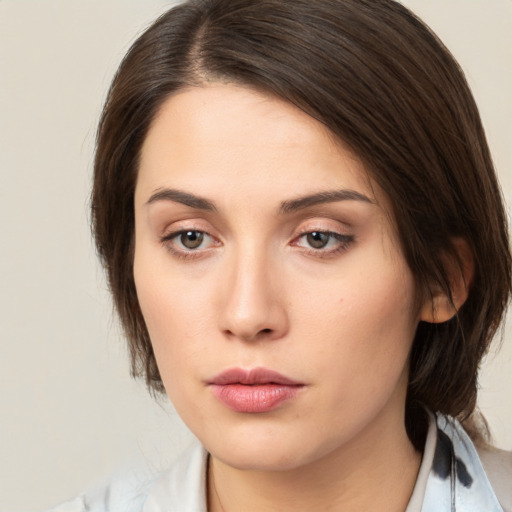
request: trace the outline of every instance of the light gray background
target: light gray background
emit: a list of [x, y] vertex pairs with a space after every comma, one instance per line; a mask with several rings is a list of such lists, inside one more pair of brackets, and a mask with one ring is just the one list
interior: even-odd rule
[[[138, 32], [172, 3], [158, 0], [0, 0], [0, 451], [0, 512], [42, 510], [82, 490], [121, 467], [146, 458], [155, 469], [164, 466], [189, 437], [169, 405], [155, 405], [141, 384], [129, 380], [125, 352], [90, 238], [87, 210], [95, 127], [105, 93], [116, 66]], [[405, 1], [439, 33], [464, 68], [479, 104], [507, 201], [512, 205], [512, 0], [410, 0]], [[482, 375], [480, 404], [501, 447], [512, 449], [512, 343], [507, 334], [500, 356], [487, 360]]]

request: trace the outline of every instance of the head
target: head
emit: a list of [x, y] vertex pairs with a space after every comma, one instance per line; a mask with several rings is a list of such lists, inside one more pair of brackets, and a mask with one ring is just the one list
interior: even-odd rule
[[121, 64], [111, 87], [99, 127], [92, 204], [93, 226], [99, 253], [107, 272], [110, 288], [129, 343], [133, 375], [144, 377], [152, 390], [163, 391], [162, 381], [137, 291], [134, 275], [135, 239], [135, 199], [143, 147], [169, 99], [190, 89], [229, 84], [296, 109], [325, 128], [331, 138], [358, 161], [368, 189], [377, 191], [373, 197], [384, 205], [397, 247], [414, 281], [413, 305], [422, 310], [408, 354], [406, 413], [407, 434], [419, 446], [422, 405], [464, 419], [470, 416], [476, 405], [478, 367], [500, 323], [510, 290], [510, 260], [505, 217], [499, 189], [476, 106], [460, 68], [445, 47], [427, 27], [405, 8], [392, 0], [296, 1], [270, 0], [189, 1], [165, 13], [134, 44]]

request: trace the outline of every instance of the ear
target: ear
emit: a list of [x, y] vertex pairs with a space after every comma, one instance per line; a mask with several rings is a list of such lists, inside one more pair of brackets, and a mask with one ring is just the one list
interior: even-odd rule
[[467, 299], [469, 291], [474, 275], [474, 259], [473, 254], [466, 240], [459, 238], [454, 238], [452, 241], [454, 252], [450, 254], [446, 254], [443, 259], [445, 268], [450, 285], [451, 297], [438, 285], [431, 291], [431, 295], [426, 299], [421, 308], [420, 315], [420, 320], [430, 323], [441, 323], [449, 320], [454, 317], [457, 312]]

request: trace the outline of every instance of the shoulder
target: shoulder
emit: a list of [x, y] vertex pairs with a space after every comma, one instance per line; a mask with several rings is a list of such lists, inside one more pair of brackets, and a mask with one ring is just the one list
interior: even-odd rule
[[484, 447], [477, 447], [478, 454], [489, 480], [499, 499], [501, 504], [506, 512], [512, 512], [512, 452], [502, 450], [489, 446]]
[[177, 458], [169, 469], [159, 474], [152, 473], [146, 469], [127, 472], [111, 480], [105, 485], [83, 494], [52, 509], [47, 512], [143, 512], [160, 512], [164, 510], [168, 512], [181, 512], [185, 511], [206, 512], [206, 487], [207, 453], [199, 443], [194, 443]]
[[49, 512], [141, 512], [150, 487], [152, 483], [153, 479], [147, 470], [140, 469], [122, 473], [113, 478], [106, 483], [86, 492], [71, 500], [67, 501], [48, 511]]
[[88, 509], [86, 507], [85, 496], [81, 495], [80, 496], [71, 500], [65, 502], [55, 507], [47, 512], [84, 512]]

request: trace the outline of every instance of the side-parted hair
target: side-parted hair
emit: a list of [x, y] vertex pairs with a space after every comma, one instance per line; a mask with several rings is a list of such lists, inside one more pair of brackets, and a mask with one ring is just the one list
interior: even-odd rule
[[417, 447], [425, 430], [422, 405], [468, 422], [476, 406], [478, 368], [501, 321], [511, 291], [511, 258], [503, 203], [477, 107], [462, 72], [455, 59], [430, 29], [405, 7], [393, 0], [190, 0], [169, 10], [136, 40], [119, 67], [106, 100], [97, 135], [92, 202], [92, 221], [97, 247], [129, 345], [133, 375], [144, 377], [151, 390], [164, 390], [150, 340], [138, 302], [133, 273], [134, 243], [134, 197], [141, 147], [157, 111], [169, 96], [181, 89], [215, 82], [243, 84], [288, 101], [322, 123], [361, 158], [370, 177], [381, 187], [390, 199], [402, 249], [420, 292], [427, 295], [440, 288], [451, 298], [446, 259], [458, 257], [453, 240], [464, 238], [474, 257], [474, 275], [467, 300], [452, 320], [439, 324], [420, 323], [413, 343], [406, 410], [406, 430]]

